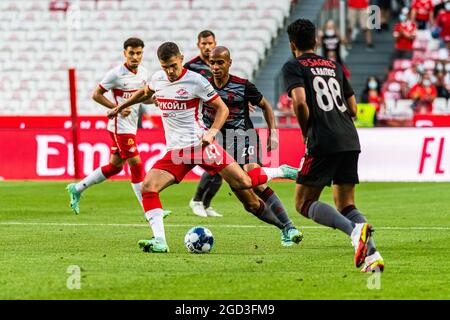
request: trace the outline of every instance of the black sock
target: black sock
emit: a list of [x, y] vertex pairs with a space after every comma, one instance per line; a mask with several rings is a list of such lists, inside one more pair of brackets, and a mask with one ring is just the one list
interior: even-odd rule
[[203, 198], [207, 189], [208, 189], [209, 185], [212, 175], [206, 172], [205, 171], [201, 177], [201, 178], [196, 191], [195, 195], [193, 199], [195, 201], [202, 201]]
[[287, 213], [287, 211], [279, 198], [275, 192], [268, 186], [264, 191], [257, 195], [265, 202], [266, 205], [278, 219], [282, 223], [284, 228], [290, 229], [291, 228], [295, 228]]
[[[359, 212], [359, 211], [356, 207], [352, 205], [345, 208], [341, 212], [346, 218], [355, 223], [365, 223], [368, 221], [367, 220], [363, 214]], [[367, 255], [371, 255], [375, 253], [377, 251], [376, 248], [374, 241], [373, 242], [373, 237], [370, 237], [367, 247], [368, 252]]]
[[211, 207], [210, 206], [211, 202], [213, 198], [219, 190], [222, 184], [223, 179], [220, 175], [220, 174], [216, 174], [210, 177], [210, 181], [208, 185], [208, 189], [204, 193], [203, 200], [203, 204], [205, 208]]

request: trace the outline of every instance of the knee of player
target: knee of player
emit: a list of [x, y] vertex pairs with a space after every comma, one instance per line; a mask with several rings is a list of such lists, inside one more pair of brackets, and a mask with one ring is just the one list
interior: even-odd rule
[[151, 182], [151, 181], [144, 180], [141, 187], [141, 193], [148, 192], [159, 192], [159, 191]]
[[240, 175], [236, 180], [237, 185], [238, 185], [236, 189], [242, 189], [240, 190], [248, 189], [252, 188], [252, 183], [251, 179], [248, 175], [244, 174], [246, 175]]

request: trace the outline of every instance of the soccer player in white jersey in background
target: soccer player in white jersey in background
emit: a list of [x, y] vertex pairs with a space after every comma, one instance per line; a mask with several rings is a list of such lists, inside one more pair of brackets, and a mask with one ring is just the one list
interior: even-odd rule
[[[162, 117], [168, 151], [162, 159], [158, 160], [147, 174], [142, 187], [143, 204], [145, 215], [153, 232], [154, 238], [150, 240], [141, 240], [137, 243], [146, 252], [170, 252], [166, 240], [163, 219], [163, 212], [159, 194], [162, 190], [175, 183], [181, 182], [185, 175], [197, 165], [212, 174], [219, 172], [233, 190], [245, 190], [267, 182], [273, 178], [284, 178], [295, 179], [298, 169], [284, 165], [278, 168], [256, 168], [246, 173], [236, 162], [214, 139], [227, 118], [229, 112], [227, 107], [211, 85], [205, 78], [198, 74], [182, 67], [183, 58], [177, 45], [172, 42], [165, 42], [157, 49], [157, 55], [163, 70], [154, 74], [149, 85], [133, 94], [131, 98], [120, 106], [108, 112], [109, 117], [114, 118], [124, 109], [147, 98], [153, 97], [162, 111]], [[216, 109], [216, 117], [209, 130], [205, 127], [202, 120], [202, 113], [203, 103], [207, 103], [212, 108]], [[252, 201], [243, 204], [248, 211], [262, 212], [265, 208], [265, 203], [254, 197]], [[302, 236], [300, 232], [295, 240], [300, 241]]]
[[[100, 183], [122, 171], [124, 165], [126, 161], [130, 167], [132, 188], [140, 204], [142, 205], [141, 185], [145, 175], [145, 171], [137, 147], [136, 135], [139, 116], [139, 103], [134, 106], [121, 110], [121, 114], [114, 118], [109, 120], [107, 128], [112, 139], [110, 160], [108, 164], [98, 168], [78, 183], [71, 183], [66, 187], [70, 196], [70, 205], [73, 211], [77, 214], [79, 213], [79, 203], [82, 192], [91, 186]], [[143, 56], [144, 43], [141, 39], [135, 38], [129, 38], [124, 43], [124, 51], [125, 63], [119, 65], [108, 71], [103, 79], [96, 88], [92, 95], [92, 99], [98, 103], [109, 109], [113, 109], [128, 98], [135, 92], [146, 85], [149, 78], [149, 73], [144, 67], [140, 66]], [[110, 101], [104, 94], [111, 90], [114, 98], [114, 102]]]

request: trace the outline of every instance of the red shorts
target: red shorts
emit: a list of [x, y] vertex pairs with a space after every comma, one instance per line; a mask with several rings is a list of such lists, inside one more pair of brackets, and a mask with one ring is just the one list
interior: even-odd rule
[[181, 182], [187, 173], [197, 165], [201, 167], [210, 174], [213, 175], [219, 172], [235, 161], [216, 141], [213, 144], [201, 147], [199, 146], [182, 149], [170, 150], [165, 154], [163, 158], [157, 161], [151, 169], [158, 169], [166, 171], [172, 174], [175, 178], [177, 183]]
[[134, 134], [117, 134], [110, 132], [110, 135], [112, 139], [112, 143], [110, 149], [112, 154], [118, 153], [122, 159], [126, 159], [134, 157], [140, 154], [137, 148], [136, 137]]

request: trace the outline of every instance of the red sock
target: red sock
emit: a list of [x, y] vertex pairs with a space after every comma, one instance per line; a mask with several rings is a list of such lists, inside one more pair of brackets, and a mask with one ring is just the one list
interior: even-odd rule
[[121, 172], [122, 171], [122, 167], [117, 167], [109, 163], [109, 164], [102, 167], [101, 166], [101, 170], [103, 174], [107, 179]]
[[247, 173], [250, 177], [252, 181], [252, 187], [255, 187], [259, 185], [264, 184], [268, 181], [268, 177], [265, 173], [263, 169], [259, 167], [251, 170], [248, 172]]
[[144, 167], [142, 163], [139, 163], [133, 166], [130, 166], [131, 178], [131, 182], [134, 183], [139, 183], [143, 181], [145, 173], [144, 172]]
[[155, 209], [159, 208], [162, 209], [162, 205], [160, 201], [159, 194], [160, 193], [154, 192], [143, 192], [142, 194], [143, 202], [144, 212]]

